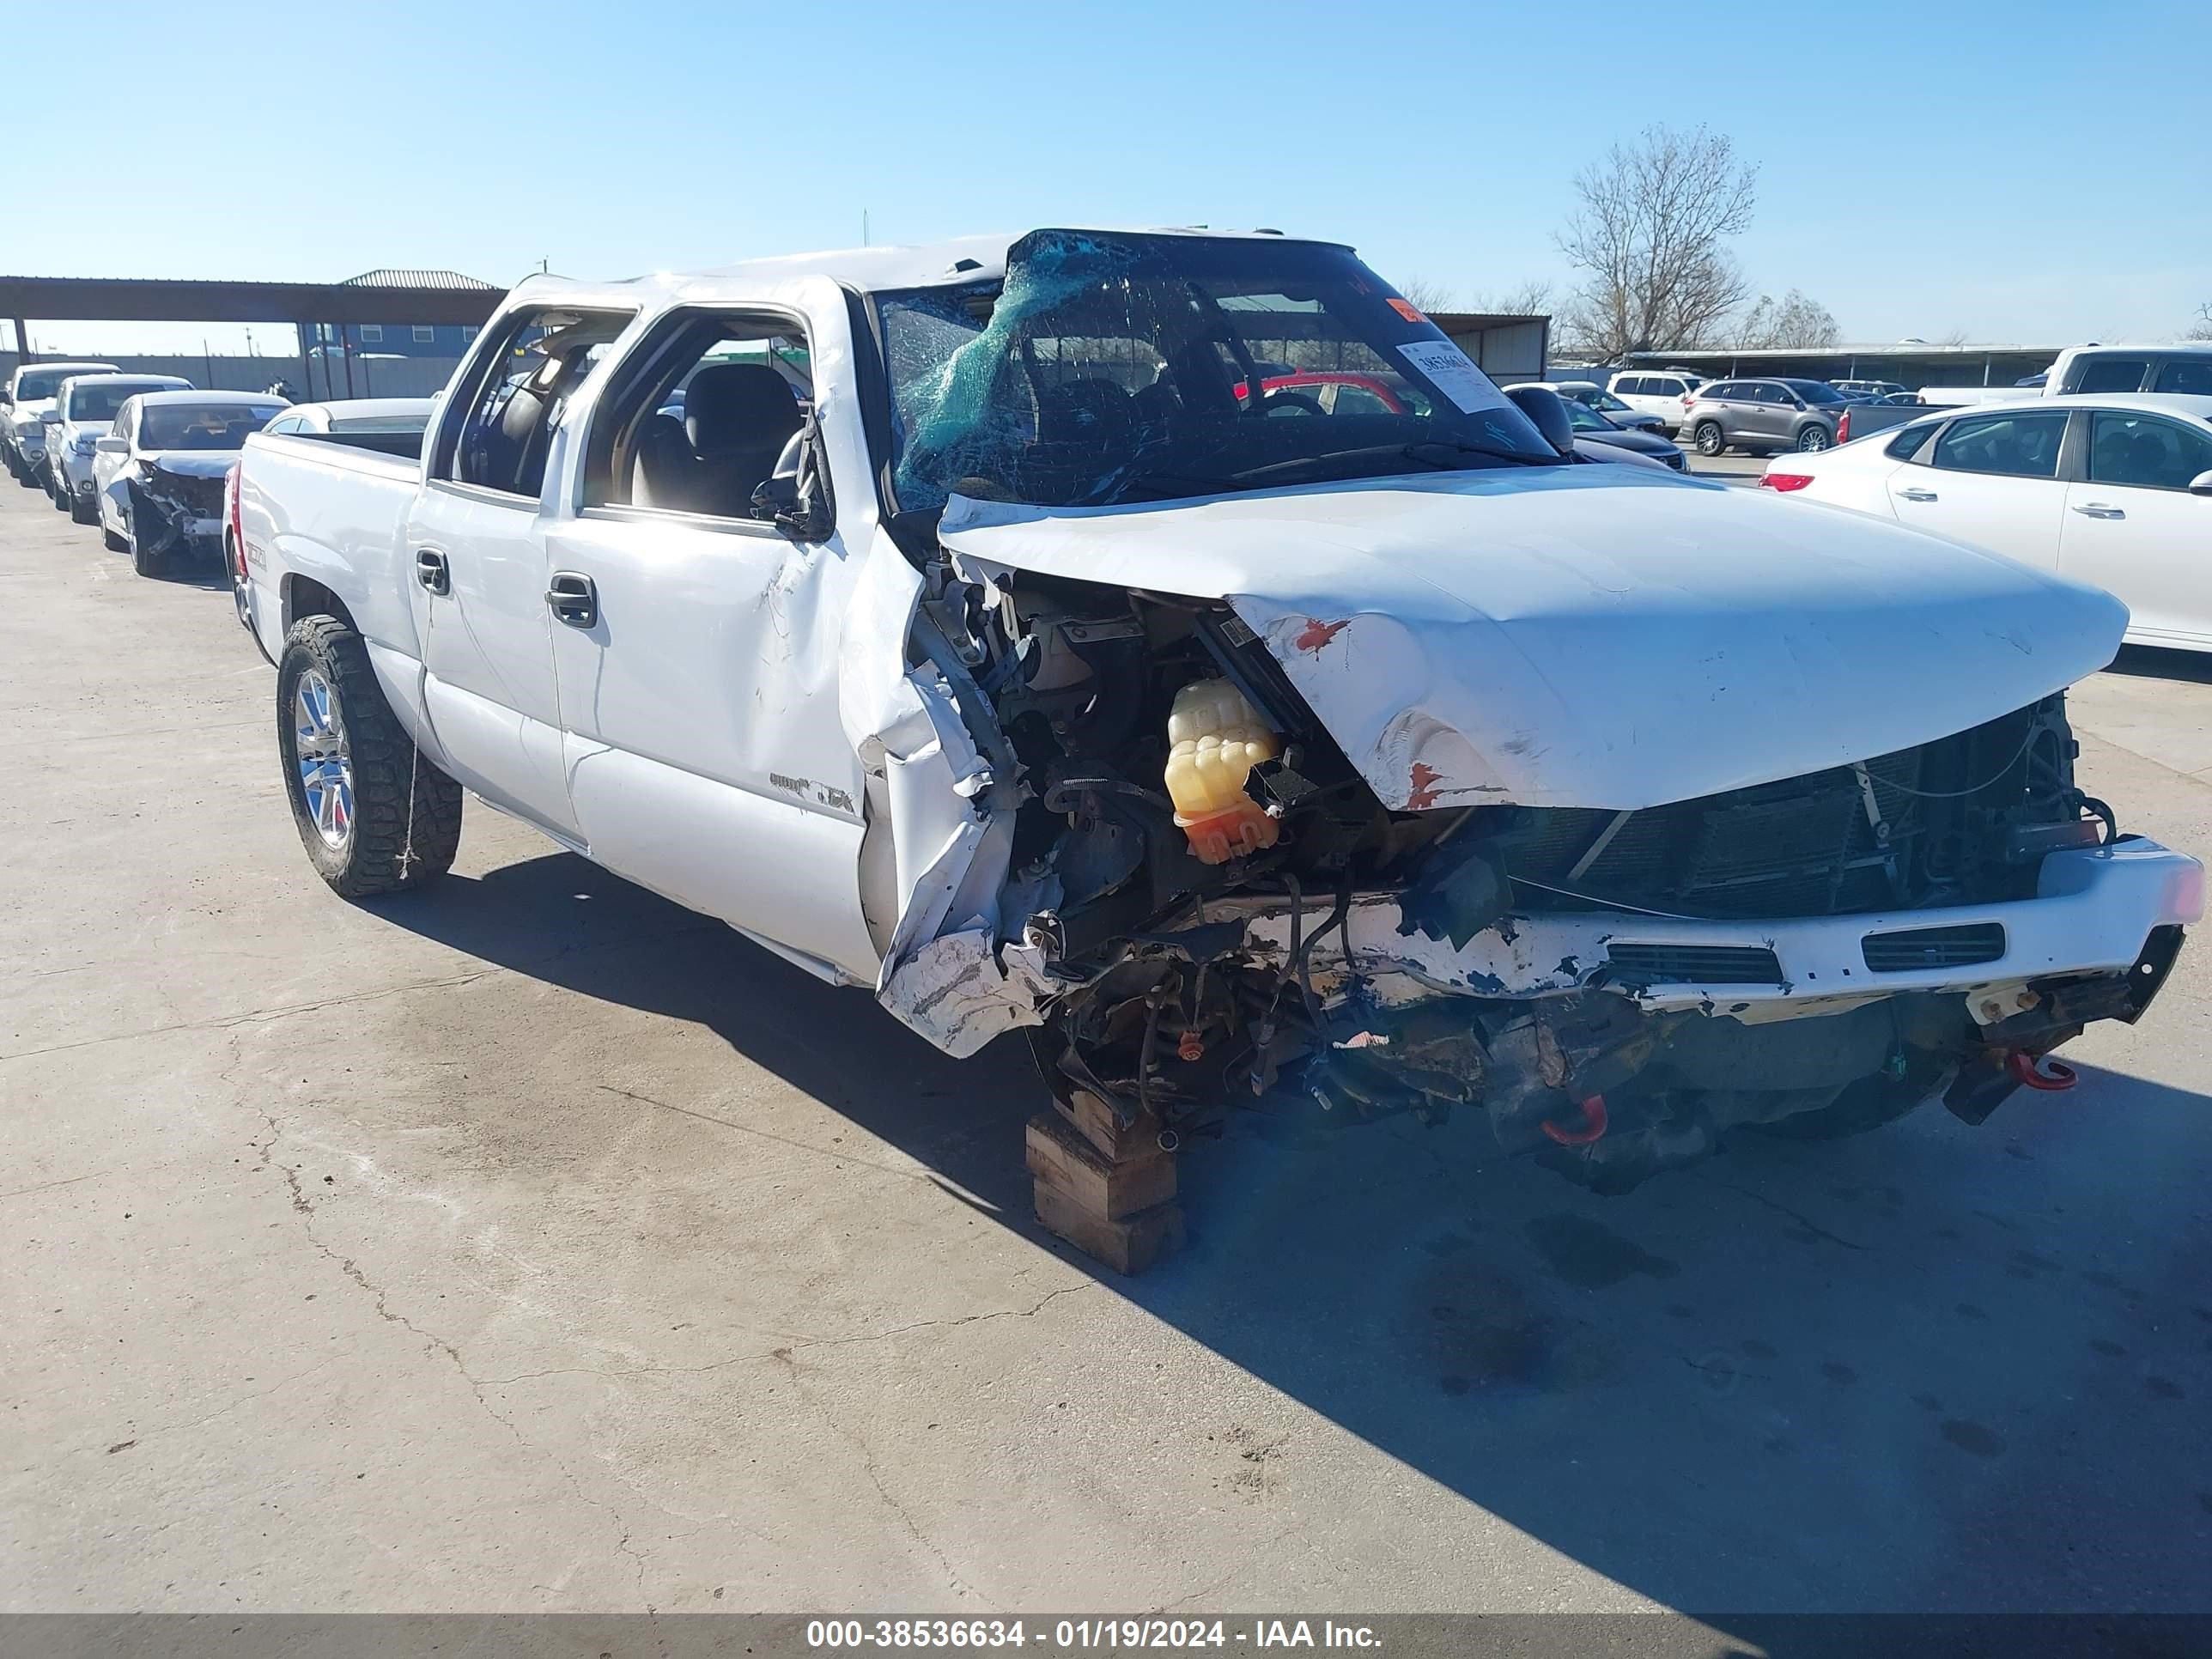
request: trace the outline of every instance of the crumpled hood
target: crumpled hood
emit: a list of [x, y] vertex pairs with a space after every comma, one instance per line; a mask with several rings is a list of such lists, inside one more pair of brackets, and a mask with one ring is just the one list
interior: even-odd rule
[[1637, 810], [1848, 763], [1954, 733], [2035, 701], [2108, 664], [2118, 649], [2128, 613], [2112, 596], [1941, 538], [1861, 514], [1633, 467], [1587, 465], [1443, 473], [1129, 507], [1051, 509], [952, 497], [939, 526], [942, 542], [978, 574], [1008, 569], [1228, 602], [1256, 633], [1386, 805], [1401, 810], [1497, 802]]
[[143, 458], [157, 471], [182, 477], [221, 477], [240, 461], [240, 451], [171, 450], [149, 453]]

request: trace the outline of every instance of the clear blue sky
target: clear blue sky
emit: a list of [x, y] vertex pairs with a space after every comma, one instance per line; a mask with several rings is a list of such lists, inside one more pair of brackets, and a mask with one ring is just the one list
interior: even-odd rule
[[[334, 279], [378, 265], [451, 267], [504, 284], [546, 259], [555, 271], [609, 276], [859, 242], [864, 210], [877, 242], [1068, 222], [1261, 224], [1352, 241], [1388, 276], [1425, 278], [1467, 297], [1566, 272], [1553, 243], [1577, 167], [1649, 123], [1707, 121], [1762, 167], [1758, 214], [1736, 252], [1759, 289], [1802, 289], [1831, 307], [1849, 340], [1948, 336], [2039, 342], [2172, 337], [2212, 295], [2210, 7], [2202, 0], [2132, 0], [2122, 6], [1878, 0], [1723, 11], [1663, 3], [1304, 5], [1127, 0], [1111, 5], [744, 4], [387, 3], [365, 7], [112, 2], [7, 8], [9, 61], [75, 78], [49, 95], [14, 98], [17, 131], [42, 131], [0, 155], [0, 270], [45, 275]], [[143, 343], [81, 324], [36, 331], [58, 349]], [[70, 211], [58, 211], [45, 159], [56, 144], [69, 156]]]

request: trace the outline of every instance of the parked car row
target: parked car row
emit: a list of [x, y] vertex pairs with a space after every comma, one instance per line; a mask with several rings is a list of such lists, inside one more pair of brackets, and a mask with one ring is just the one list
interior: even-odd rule
[[21, 484], [42, 489], [77, 523], [97, 526], [108, 549], [129, 553], [139, 574], [157, 575], [176, 557], [220, 556], [223, 482], [246, 437], [289, 408], [285, 400], [265, 394], [202, 391], [179, 377], [125, 374], [100, 362], [23, 365], [13, 374], [4, 393], [5, 465]]

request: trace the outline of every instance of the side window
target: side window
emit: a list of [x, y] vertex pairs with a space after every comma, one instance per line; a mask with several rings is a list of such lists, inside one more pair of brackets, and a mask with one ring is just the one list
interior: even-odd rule
[[2156, 416], [2094, 411], [2091, 417], [2087, 477], [2097, 483], [2185, 490], [2196, 476], [2212, 468], [2212, 434], [2200, 433]]
[[1893, 459], [1909, 461], [1917, 457], [1938, 423], [1932, 422], [1923, 423], [1916, 422], [1903, 427], [1885, 447], [1885, 453]]
[[820, 482], [819, 464], [801, 435], [809, 424], [812, 395], [811, 357], [803, 331], [787, 318], [679, 313], [630, 356], [623, 380], [595, 420], [587, 466], [585, 505], [641, 507], [743, 521], [773, 515], [755, 508], [755, 492], [777, 477], [790, 478], [795, 495]]
[[2077, 384], [2069, 390], [2084, 393], [2133, 392], [2140, 388], [2148, 365], [2147, 358], [2091, 358], [2084, 366]]
[[526, 313], [509, 322], [498, 349], [485, 361], [462, 403], [465, 411], [457, 432], [441, 440], [429, 476], [532, 500], [540, 495], [553, 431], [568, 401], [631, 319], [628, 313], [584, 313], [556, 309]]
[[1931, 465], [1948, 470], [2029, 477], [2053, 478], [2068, 416], [2063, 410], [2033, 413], [2004, 413], [1964, 417], [1954, 422], [1935, 444]]
[[2173, 358], [2160, 366], [2153, 390], [2160, 392], [2185, 395], [2212, 396], [2212, 358]]
[[1644, 395], [1648, 383], [1646, 378], [1642, 376], [1626, 376], [1616, 380], [1613, 388], [1615, 395]]
[[287, 416], [272, 422], [263, 429], [270, 434], [282, 434], [297, 433], [304, 430], [304, 417], [297, 416]]
[[1676, 379], [1661, 376], [1650, 378], [1647, 382], [1656, 395], [1680, 397], [1685, 390], [1682, 382]]

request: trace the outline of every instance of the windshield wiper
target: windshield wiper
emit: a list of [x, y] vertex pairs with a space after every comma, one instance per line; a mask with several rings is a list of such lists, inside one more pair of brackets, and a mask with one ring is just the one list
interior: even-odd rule
[[1119, 501], [1131, 488], [1149, 490], [1156, 498], [1170, 498], [1179, 495], [1237, 493], [1258, 487], [1237, 479], [1189, 474], [1170, 470], [1139, 468], [1120, 477], [1103, 499], [1107, 502]]
[[[1535, 455], [1455, 438], [1423, 439], [1404, 446], [1403, 452], [1409, 459], [1425, 460], [1431, 459], [1419, 453], [1424, 450], [1441, 448], [1525, 465], [1554, 465], [1566, 459], [1555, 455]], [[1448, 466], [1449, 463], [1431, 462], [1441, 468]]]
[[[1257, 467], [1235, 475], [1240, 488], [1255, 488], [1266, 482], [1286, 482], [1289, 475], [1319, 466], [1374, 460], [1411, 459], [1437, 470], [1452, 470], [1452, 462], [1424, 451], [1443, 449], [1523, 465], [1553, 465], [1557, 458], [1533, 456], [1456, 439], [1420, 440], [1410, 444], [1374, 445], [1328, 452]], [[1343, 479], [1372, 476], [1354, 471], [1342, 473]]]

